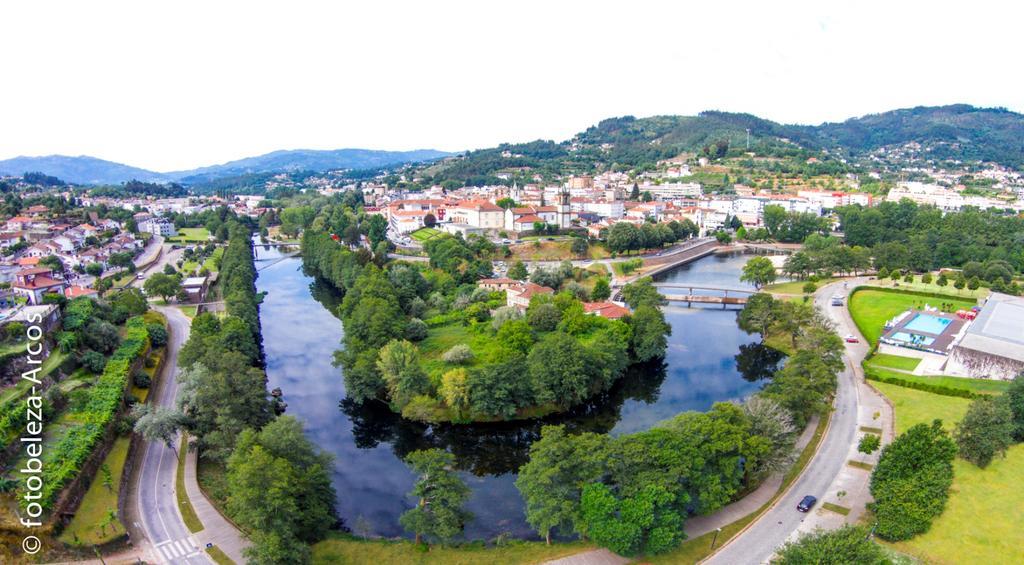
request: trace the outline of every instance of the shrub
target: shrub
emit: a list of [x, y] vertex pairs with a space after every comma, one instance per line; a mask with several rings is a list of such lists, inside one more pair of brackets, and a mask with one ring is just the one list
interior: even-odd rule
[[804, 294], [812, 294], [818, 289], [817, 285], [813, 282], [809, 281], [803, 285], [802, 289]]
[[421, 341], [427, 337], [428, 333], [428, 327], [426, 323], [417, 318], [412, 318], [408, 323], [405, 332], [406, 338], [412, 341]]
[[964, 417], [957, 425], [954, 436], [958, 446], [960, 457], [982, 468], [987, 467], [996, 456], [1003, 455], [1013, 442], [1014, 423], [1012, 410], [1006, 397], [977, 398], [970, 405]]
[[86, 350], [81, 356], [79, 360], [82, 366], [92, 373], [98, 374], [102, 372], [107, 362], [106, 357], [100, 353], [92, 350]]
[[161, 323], [152, 323], [147, 325], [147, 331], [149, 334], [151, 343], [153, 347], [163, 347], [167, 342], [168, 336], [166, 328]]
[[978, 398], [983, 395], [964, 389], [905, 380], [897, 377], [881, 376], [869, 370], [864, 372], [866, 379], [927, 392], [939, 395], [972, 399]]
[[457, 364], [462, 364], [470, 362], [475, 357], [470, 347], [464, 344], [457, 344], [443, 354], [443, 360], [448, 363]]
[[150, 387], [151, 380], [148, 374], [143, 371], [139, 371], [134, 374], [133, 379], [133, 383], [135, 387], [141, 388], [145, 389]]

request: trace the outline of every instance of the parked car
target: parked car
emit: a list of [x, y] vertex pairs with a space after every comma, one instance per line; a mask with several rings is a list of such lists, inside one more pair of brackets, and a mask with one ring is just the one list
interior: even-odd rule
[[803, 512], [809, 512], [812, 507], [816, 504], [817, 498], [811, 495], [807, 495], [800, 501], [796, 507], [798, 511]]
[[845, 337], [845, 341], [848, 343], [859, 343], [859, 339], [855, 336], [851, 334], [849, 334]]
[[834, 306], [843, 306], [843, 298], [840, 296], [834, 296], [831, 300], [831, 305]]

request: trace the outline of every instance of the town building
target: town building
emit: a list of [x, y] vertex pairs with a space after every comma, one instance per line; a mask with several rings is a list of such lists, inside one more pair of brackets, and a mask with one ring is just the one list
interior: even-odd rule
[[138, 223], [138, 228], [140, 232], [144, 232], [165, 237], [173, 237], [177, 235], [176, 229], [173, 224], [165, 218], [158, 217], [154, 217]]
[[29, 304], [36, 305], [42, 304], [44, 295], [50, 293], [57, 293], [62, 294], [66, 284], [61, 280], [55, 278], [51, 269], [40, 267], [33, 267], [16, 272], [11, 288], [14, 292], [27, 298]]
[[960, 340], [955, 344], [946, 369], [947, 373], [975, 378], [1010, 379], [1024, 371], [1024, 298], [1000, 293], [992, 293], [973, 322], [969, 326]]

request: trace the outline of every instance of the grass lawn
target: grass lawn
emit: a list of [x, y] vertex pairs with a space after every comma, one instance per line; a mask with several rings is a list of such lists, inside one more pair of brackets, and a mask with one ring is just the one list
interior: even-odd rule
[[849, 301], [850, 312], [860, 332], [872, 344], [877, 343], [886, 322], [905, 310], [915, 307], [919, 307], [926, 303], [935, 306], [944, 301], [952, 304], [953, 310], [973, 307], [977, 300], [960, 298], [953, 296], [943, 299], [906, 294], [898, 290], [870, 289], [862, 289], [854, 293]]
[[431, 546], [427, 552], [408, 540], [365, 540], [342, 534], [336, 534], [313, 546], [313, 564], [326, 564], [387, 563], [446, 565], [475, 565], [481, 563], [492, 563], [506, 565], [538, 563], [578, 553], [594, 546], [583, 542], [557, 543], [549, 546], [542, 542], [512, 541], [500, 547], [485, 547], [479, 544], [456, 547]]
[[[984, 471], [959, 458], [954, 461], [954, 480], [949, 501], [943, 514], [934, 521], [929, 531], [910, 540], [888, 545], [903, 553], [929, 563], [1019, 563], [1024, 562], [1024, 512], [1024, 489], [1019, 488], [1024, 479], [1024, 444], [1017, 444], [1008, 450], [1006, 458], [998, 458]], [[898, 433], [917, 423], [930, 421], [936, 417], [942, 418], [945, 425], [949, 428], [964, 415], [969, 400], [942, 396], [881, 383], [872, 383], [897, 404], [896, 425]]]
[[202, 242], [206, 242], [210, 235], [209, 231], [205, 228], [182, 228], [176, 231], [178, 232], [176, 236], [168, 238], [167, 241], [171, 243]]
[[938, 276], [933, 274], [933, 282], [928, 284], [922, 283], [920, 275], [914, 275], [914, 283], [907, 283], [902, 280], [896, 281], [889, 279], [882, 281], [876, 279], [866, 283], [872, 286], [876, 286], [893, 289], [894, 288], [900, 289], [951, 295], [957, 297], [971, 299], [983, 298], [989, 294], [989, 288], [981, 287], [973, 291], [966, 288], [958, 290], [953, 286], [953, 279], [951, 276], [949, 283], [946, 287], [942, 287], [934, 283]]
[[907, 357], [897, 355], [878, 353], [867, 362], [871, 365], [887, 368], [909, 371], [912, 371], [920, 364], [921, 358]]
[[206, 551], [212, 560], [219, 565], [235, 565], [235, 562], [217, 546], [213, 546], [206, 549]]
[[1024, 522], [1024, 490], [1018, 486], [1024, 481], [1024, 444], [1017, 444], [1008, 450], [1006, 458], [996, 459], [984, 470], [960, 459], [954, 461], [954, 480], [949, 501], [943, 514], [934, 521], [929, 531], [908, 541], [891, 544], [899, 551], [932, 563], [1024, 563], [1024, 530], [1020, 527]]
[[963, 398], [944, 396], [879, 382], [871, 381], [870, 385], [874, 386], [893, 402], [896, 409], [895, 422], [897, 434], [902, 433], [914, 425], [921, 423], [929, 423], [936, 418], [941, 419], [945, 428], [951, 430], [954, 424], [962, 419], [971, 401]]
[[98, 471], [93, 480], [70, 524], [64, 529], [59, 538], [62, 542], [72, 545], [99, 545], [113, 540], [126, 533], [123, 525], [115, 518], [109, 522], [111, 510], [116, 514], [118, 505], [118, 491], [130, 441], [129, 437], [123, 436], [116, 439], [114, 444], [104, 462], [111, 474], [110, 489], [103, 485], [103, 471]]
[[[803, 286], [809, 281], [790, 281], [777, 283], [765, 286], [762, 290], [769, 293], [786, 294], [803, 294]], [[827, 278], [819, 280], [814, 284], [819, 288], [841, 279], [838, 278]]]
[[421, 243], [434, 238], [444, 235], [444, 232], [441, 231], [434, 228], [425, 227], [411, 233], [409, 237]]
[[998, 394], [1006, 391], [1010, 385], [1010, 381], [1005, 381], [986, 379], [979, 379], [945, 376], [922, 376], [905, 374], [869, 366], [867, 370], [874, 374], [885, 377], [897, 378], [912, 382], [931, 384], [972, 391], [976, 393], [993, 394]]
[[191, 319], [196, 317], [198, 306], [178, 306], [184, 315]]
[[186, 455], [185, 455], [188, 445], [188, 440], [186, 435], [182, 434], [180, 445], [176, 476], [176, 495], [178, 507], [183, 519], [189, 531], [193, 533], [201, 531], [204, 527], [196, 513], [188, 497], [184, 481]]

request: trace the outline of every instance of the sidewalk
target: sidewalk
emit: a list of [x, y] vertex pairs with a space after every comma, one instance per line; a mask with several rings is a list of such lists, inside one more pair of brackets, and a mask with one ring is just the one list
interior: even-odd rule
[[186, 456], [184, 481], [187, 495], [196, 513], [205, 529], [193, 534], [203, 548], [209, 543], [219, 548], [239, 565], [247, 562], [243, 555], [243, 550], [251, 545], [247, 538], [212, 505], [200, 489], [197, 478], [197, 455], [194, 449], [186, 449]]

